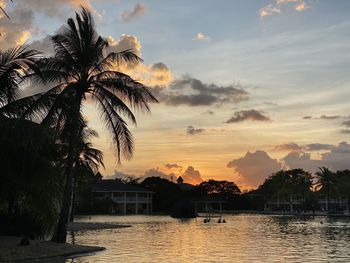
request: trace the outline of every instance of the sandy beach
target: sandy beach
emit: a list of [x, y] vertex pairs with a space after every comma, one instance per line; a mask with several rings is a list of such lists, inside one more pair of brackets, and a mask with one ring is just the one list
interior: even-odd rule
[[58, 244], [50, 241], [34, 240], [30, 240], [30, 245], [26, 246], [20, 246], [19, 244], [22, 238], [18, 237], [4, 236], [0, 236], [0, 262], [24, 262], [34, 260], [38, 260], [59, 257], [65, 257], [73, 255], [89, 253], [100, 251], [104, 250], [106, 248], [96, 246], [74, 245], [69, 243], [63, 244]]

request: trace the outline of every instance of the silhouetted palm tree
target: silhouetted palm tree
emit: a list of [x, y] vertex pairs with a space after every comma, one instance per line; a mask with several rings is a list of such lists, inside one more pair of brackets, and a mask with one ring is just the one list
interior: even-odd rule
[[12, 102], [18, 98], [20, 89], [19, 90], [19, 85], [25, 78], [30, 73], [37, 68], [36, 63], [40, 55], [38, 51], [29, 49], [25, 46], [19, 46], [0, 53], [0, 108]]
[[[122, 155], [125, 159], [131, 159], [134, 147], [133, 139], [126, 122], [121, 116], [127, 117], [132, 123], [136, 125], [136, 120], [128, 105], [134, 108], [149, 111], [149, 103], [157, 101], [145, 86], [126, 75], [115, 70], [115, 63], [138, 63], [141, 59], [130, 50], [117, 53], [113, 52], [108, 53], [108, 42], [96, 33], [92, 16], [86, 9], [82, 8], [81, 14], [76, 13], [76, 19], [68, 19], [67, 24], [55, 35], [51, 37], [55, 51], [55, 55], [40, 62], [41, 76], [45, 83], [55, 83], [54, 87], [36, 100], [36, 105], [31, 107], [31, 111], [35, 113], [41, 112], [44, 105], [48, 110], [42, 123], [51, 126], [64, 126], [67, 131], [67, 142], [68, 146], [67, 159], [64, 171], [66, 186], [60, 218], [53, 239], [57, 242], [65, 242], [67, 226], [71, 209], [73, 182], [73, 168], [77, 158], [77, 150], [82, 122], [82, 105], [88, 98], [96, 103], [101, 111], [104, 122], [112, 134], [117, 156], [119, 163]], [[49, 97], [49, 103], [44, 101]]]
[[326, 210], [327, 212], [329, 210], [329, 206], [330, 194], [333, 188], [335, 181], [335, 177], [332, 171], [325, 167], [322, 167], [318, 169], [321, 171], [316, 172], [316, 176], [317, 180], [315, 186], [316, 184], [316, 190], [320, 190], [321, 189], [325, 192], [326, 196]]
[[73, 183], [73, 194], [72, 209], [70, 219], [71, 223], [74, 221], [76, 201], [76, 194], [77, 188], [79, 184], [84, 184], [86, 180], [90, 182], [96, 177], [95, 175], [99, 172], [99, 168], [102, 167], [104, 168], [103, 157], [103, 153], [99, 150], [93, 147], [91, 141], [94, 137], [98, 137], [97, 132], [87, 127], [86, 122], [82, 128], [81, 133], [79, 137], [79, 142], [77, 146], [77, 159], [75, 163], [73, 175], [74, 182]]

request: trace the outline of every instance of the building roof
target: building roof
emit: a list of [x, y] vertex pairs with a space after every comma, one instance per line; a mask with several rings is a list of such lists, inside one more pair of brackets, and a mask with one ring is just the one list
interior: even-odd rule
[[96, 183], [95, 184], [93, 188], [93, 192], [138, 192], [149, 193], [153, 193], [153, 192], [141, 187], [137, 186], [135, 186], [123, 183], [122, 182], [110, 179], [106, 179], [104, 180], [100, 180]]

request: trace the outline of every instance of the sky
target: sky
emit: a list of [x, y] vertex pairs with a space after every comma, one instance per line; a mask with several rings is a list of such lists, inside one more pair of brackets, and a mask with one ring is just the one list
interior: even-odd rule
[[[350, 1], [346, 0], [247, 0], [224, 1], [195, 0], [191, 1], [149, 0], [20, 0], [8, 1], [0, 0], [0, 4], [10, 16], [11, 21], [3, 15], [0, 19], [0, 49], [4, 50], [14, 45], [26, 43], [48, 54], [52, 52], [48, 35], [53, 35], [82, 4], [92, 11], [99, 34], [108, 39], [112, 49], [118, 51], [130, 48], [144, 59], [143, 63], [124, 71], [150, 88], [159, 100], [159, 104], [152, 104], [151, 114], [137, 113], [138, 127], [130, 126], [135, 138], [135, 151], [133, 159], [118, 165], [113, 150], [110, 146], [111, 140], [93, 103], [88, 103], [84, 108], [84, 114], [90, 125], [100, 133], [94, 144], [104, 152], [106, 169], [100, 172], [107, 177], [134, 176], [143, 177], [152, 175], [175, 179], [180, 175], [189, 183], [198, 183], [202, 180], [212, 179], [234, 181], [243, 189], [251, 189], [262, 183], [266, 177], [281, 169], [302, 168], [314, 173], [322, 165], [334, 170], [350, 168], [350, 146], [348, 138], [350, 134], [350, 73]], [[35, 87], [22, 91], [27, 95], [36, 91]]]

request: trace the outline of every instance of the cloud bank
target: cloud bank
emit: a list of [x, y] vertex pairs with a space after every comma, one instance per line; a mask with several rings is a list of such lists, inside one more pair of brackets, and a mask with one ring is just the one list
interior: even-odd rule
[[251, 153], [252, 152], [247, 152], [244, 157], [232, 160], [227, 165], [228, 168], [233, 168], [240, 177], [244, 183], [254, 187], [256, 187], [262, 183], [267, 177], [273, 173], [282, 169], [282, 163], [275, 159], [272, 159], [266, 152], [259, 150], [255, 152]]
[[107, 178], [112, 178], [127, 179], [131, 177], [134, 178], [140, 178], [140, 182], [141, 181], [148, 177], [159, 177], [171, 181], [176, 182], [177, 178], [180, 176], [183, 178], [184, 182], [195, 185], [201, 183], [203, 180], [200, 171], [195, 169], [193, 166], [188, 166], [186, 169], [182, 166], [178, 164], [174, 163], [169, 163], [160, 167], [152, 168], [145, 171], [143, 175], [135, 175], [121, 172], [117, 171], [112, 175], [108, 175]]
[[211, 83], [211, 84], [204, 83], [201, 81], [188, 75], [181, 78], [176, 79], [167, 87], [160, 90], [159, 95], [159, 100], [164, 103], [171, 106], [177, 106], [184, 105], [193, 107], [198, 106], [202, 106], [219, 105], [229, 103], [238, 103], [244, 100], [248, 100], [248, 92], [243, 89], [240, 85], [231, 85], [223, 86]]
[[[299, 145], [294, 142], [275, 146], [274, 150], [285, 151], [290, 151], [281, 160], [273, 159], [264, 151], [259, 150], [253, 153], [247, 152], [245, 156], [231, 161], [227, 164], [227, 168], [233, 168], [240, 177], [243, 183], [255, 187], [261, 184], [267, 177], [281, 169], [290, 169], [301, 168], [314, 174], [321, 167], [327, 167], [332, 170], [341, 170], [350, 169], [350, 145], [346, 142], [341, 142], [337, 145], [317, 143], [303, 145]], [[318, 159], [313, 158], [312, 153], [317, 153]]]

